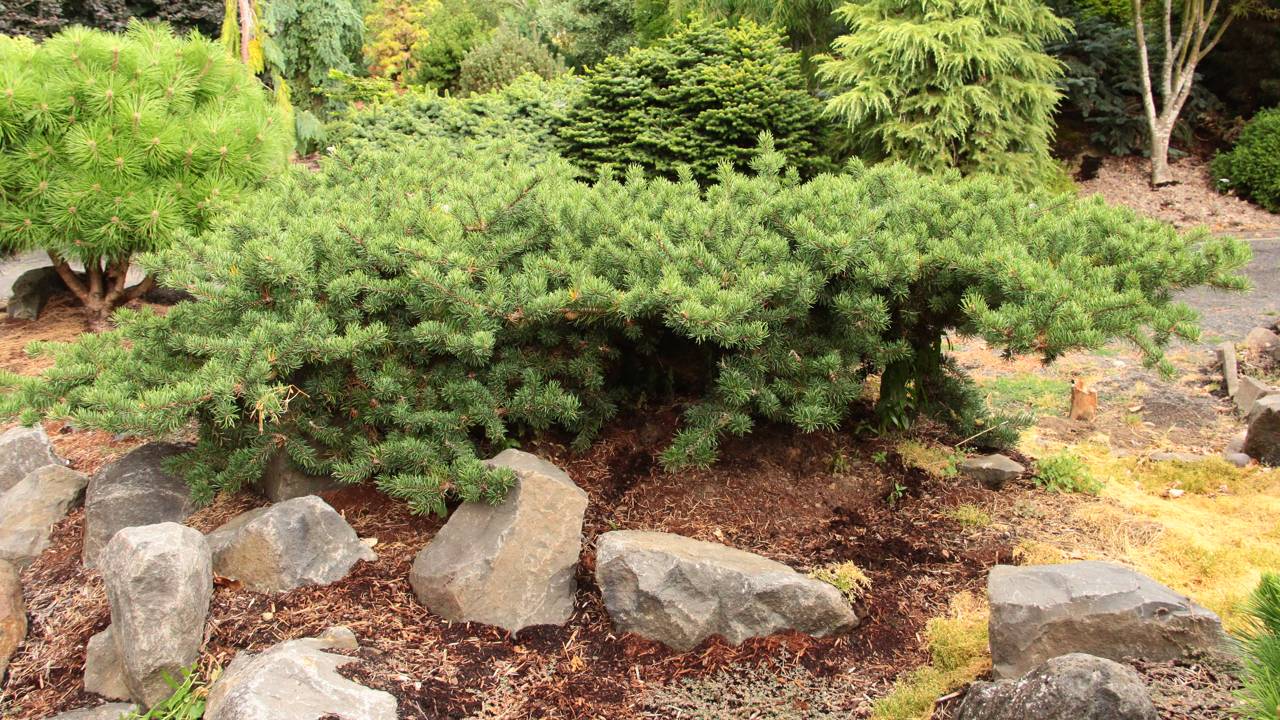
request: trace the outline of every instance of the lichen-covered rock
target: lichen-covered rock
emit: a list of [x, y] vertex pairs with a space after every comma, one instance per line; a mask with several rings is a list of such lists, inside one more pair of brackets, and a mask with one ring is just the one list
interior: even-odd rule
[[83, 474], [59, 465], [48, 465], [31, 472], [21, 481], [0, 495], [0, 559], [7, 560], [21, 567], [25, 567], [49, 547], [52, 528], [71, 510], [81, 505], [89, 478]]
[[90, 480], [85, 499], [85, 534], [82, 558], [86, 567], [96, 567], [99, 552], [122, 528], [183, 521], [194, 509], [188, 485], [180, 478], [167, 472], [163, 465], [166, 460], [187, 450], [186, 446], [164, 443], [151, 443], [136, 449], [98, 471]]
[[1049, 660], [1019, 679], [987, 683], [975, 683], [969, 690], [957, 713], [957, 720], [1158, 720], [1158, 714], [1141, 679], [1133, 669], [1110, 660], [1084, 654], [1070, 654]]
[[111, 703], [94, 707], [69, 711], [52, 717], [47, 720], [118, 720], [137, 710], [136, 706], [125, 703]]
[[268, 463], [261, 478], [255, 486], [275, 504], [303, 496], [313, 495], [338, 489], [344, 486], [333, 477], [310, 475], [293, 466], [284, 452], [276, 452]]
[[132, 696], [125, 678], [123, 661], [111, 627], [94, 635], [88, 642], [83, 683], [85, 690], [110, 700], [128, 700]]
[[848, 632], [860, 622], [857, 616], [837, 588], [801, 574], [785, 565], [742, 550], [667, 533], [631, 531], [606, 532], [597, 539], [595, 574], [609, 615], [619, 630], [640, 635], [681, 651], [688, 651], [704, 640], [717, 634], [733, 644], [790, 629], [819, 637]]
[[8, 562], [0, 561], [0, 684], [4, 681], [9, 663], [21, 643], [25, 640], [28, 628], [25, 605], [22, 588], [17, 568]]
[[100, 566], [106, 589], [112, 622], [110, 630], [120, 657], [131, 699], [148, 707], [169, 696], [172, 691], [164, 677], [179, 678], [183, 670], [197, 660], [212, 592], [212, 568], [209, 547], [203, 535], [190, 528], [169, 522], [153, 525], [126, 528], [118, 532], [102, 551]]
[[986, 487], [993, 490], [1000, 490], [1009, 482], [1016, 479], [1024, 473], [1027, 468], [1004, 455], [994, 454], [990, 455], [967, 458], [960, 463], [958, 469], [965, 476], [976, 480]]
[[1270, 395], [1257, 401], [1250, 413], [1248, 430], [1243, 449], [1244, 453], [1263, 464], [1274, 467], [1280, 465], [1280, 395]]
[[581, 549], [583, 520], [588, 501], [585, 493], [558, 467], [527, 453], [508, 449], [490, 461], [491, 466], [513, 468], [519, 479], [502, 504], [464, 503], [416, 558], [409, 579], [420, 602], [447, 620], [486, 623], [514, 632], [531, 625], [562, 625], [572, 616], [576, 588], [575, 573]]
[[1217, 616], [1151, 579], [1122, 566], [1104, 562], [1088, 561], [1058, 565], [1030, 566], [997, 566], [989, 572], [988, 593], [991, 609], [989, 629], [994, 674], [997, 679], [1016, 678], [1049, 659], [1071, 653], [1084, 653], [1118, 661], [1133, 658], [1167, 661], [1217, 653], [1225, 649], [1225, 636]]
[[345, 577], [357, 560], [376, 560], [374, 553], [360, 541], [354, 530], [335, 510], [318, 496], [304, 496], [247, 512], [232, 520], [208, 536], [215, 571], [222, 576], [241, 581], [247, 588], [259, 592], [282, 592], [306, 585], [325, 585]]
[[65, 465], [65, 462], [58, 458], [47, 435], [39, 425], [29, 428], [17, 427], [0, 434], [0, 492], [6, 491], [22, 480], [32, 471], [48, 465]]
[[204, 720], [317, 720], [328, 717], [337, 717], [343, 720], [397, 720], [397, 703], [393, 695], [364, 687], [342, 676], [337, 669], [352, 662], [353, 658], [326, 652], [330, 649], [354, 650], [358, 647], [355, 637], [348, 628], [332, 628], [319, 638], [295, 640], [277, 645], [259, 654], [239, 653], [209, 691]]

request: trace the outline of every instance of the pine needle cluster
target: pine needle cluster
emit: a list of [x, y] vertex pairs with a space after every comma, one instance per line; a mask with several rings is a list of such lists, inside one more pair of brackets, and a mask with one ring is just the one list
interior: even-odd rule
[[145, 260], [170, 285], [196, 296], [163, 315], [123, 309], [119, 331], [46, 348], [57, 360], [41, 379], [0, 374], [0, 413], [72, 418], [77, 426], [158, 436], [198, 426], [200, 441], [188, 460], [188, 475], [204, 496], [252, 481], [280, 448], [301, 468], [352, 482], [370, 481], [421, 510], [442, 510], [448, 498], [495, 500], [512, 479], [487, 470], [478, 459], [529, 434], [559, 427], [586, 445], [608, 419], [662, 393], [688, 401], [682, 426], [662, 458], [671, 467], [710, 465], [724, 436], [748, 434], [760, 419], [788, 423], [805, 432], [839, 427], [860, 405], [868, 379], [879, 377], [882, 402], [910, 395], [912, 413], [928, 412], [933, 389], [947, 371], [940, 338], [948, 331], [982, 338], [1009, 353], [1033, 353], [1047, 359], [1119, 337], [1131, 339], [1156, 364], [1170, 338], [1196, 336], [1193, 312], [1172, 297], [1190, 286], [1241, 287], [1248, 246], [1195, 231], [1183, 237], [1170, 227], [1098, 201], [1024, 194], [988, 177], [927, 176], [891, 163], [800, 181], [767, 137], [748, 174], [727, 171], [710, 187], [631, 172], [585, 184], [569, 164], [552, 156], [533, 164], [517, 152], [429, 138], [393, 149], [336, 154], [318, 174], [299, 170], [222, 221], [201, 243], [170, 248]]
[[[123, 35], [75, 27], [38, 44], [25, 39], [0, 37], [0, 252], [46, 249], [65, 280], [98, 321], [135, 293], [123, 286], [131, 255], [164, 248], [182, 231], [199, 231], [230, 200], [279, 171], [287, 155], [288, 138], [259, 82], [215, 43], [194, 34], [185, 39], [175, 37], [166, 25], [133, 22]], [[85, 265], [83, 277], [70, 271], [71, 260]]]
[[1028, 188], [1044, 183], [1055, 171], [1049, 151], [1054, 131], [1053, 114], [1061, 96], [1057, 85], [1064, 72], [1062, 64], [1044, 52], [1047, 43], [1062, 39], [1071, 26], [1038, 0], [869, 0], [845, 3], [835, 11], [851, 30], [833, 43], [833, 56], [820, 61], [818, 76], [836, 90], [827, 109], [846, 121], [864, 157], [882, 157], [904, 162], [921, 171], [935, 172], [948, 168], [997, 174]]

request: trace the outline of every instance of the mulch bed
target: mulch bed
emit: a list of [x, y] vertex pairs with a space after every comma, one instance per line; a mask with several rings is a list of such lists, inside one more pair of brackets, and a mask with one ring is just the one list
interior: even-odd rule
[[[981, 589], [989, 566], [1010, 560], [1017, 538], [1008, 524], [977, 530], [963, 529], [942, 513], [958, 504], [1012, 505], [1021, 491], [998, 493], [902, 467], [886, 442], [855, 445], [849, 435], [801, 435], [779, 428], [761, 428], [749, 438], [727, 442], [722, 460], [714, 469], [667, 473], [655, 459], [675, 428], [676, 410], [663, 408], [645, 418], [615, 425], [587, 453], [574, 455], [550, 440], [525, 448], [558, 461], [590, 496], [576, 616], [563, 627], [530, 628], [516, 635], [486, 626], [442, 622], [417, 604], [407, 580], [413, 557], [443, 524], [441, 518], [412, 516], [403, 504], [365, 487], [348, 488], [326, 496], [362, 536], [377, 538], [377, 562], [359, 563], [342, 582], [273, 596], [256, 594], [224, 579], [217, 579], [201, 664], [206, 670], [225, 665], [241, 650], [260, 650], [283, 640], [314, 635], [333, 625], [348, 625], [363, 645], [347, 673], [360, 682], [396, 695], [405, 718], [518, 717], [557, 718], [640, 718], [649, 692], [658, 686], [732, 667], [761, 665], [785, 656], [817, 676], [837, 678], [849, 713], [861, 716], [899, 673], [928, 661], [920, 639], [926, 619], [941, 614], [956, 591]], [[874, 584], [862, 605], [867, 618], [851, 636], [821, 640], [788, 633], [731, 647], [715, 639], [684, 655], [612, 630], [592, 576], [594, 536], [618, 528], [665, 530], [727, 543], [803, 568], [849, 559], [860, 564]], [[56, 527], [54, 545], [23, 574], [32, 624], [28, 640], [13, 662], [0, 705], [5, 718], [32, 720], [97, 701], [81, 690], [85, 643], [110, 622], [100, 578], [79, 566], [83, 521], [79, 511]], [[205, 532], [263, 500], [244, 494], [220, 498], [189, 522]], [[907, 497], [892, 509], [884, 499], [895, 483], [907, 487]], [[849, 458], [841, 473], [830, 472], [837, 452]], [[889, 453], [879, 464], [872, 459], [877, 450]]]

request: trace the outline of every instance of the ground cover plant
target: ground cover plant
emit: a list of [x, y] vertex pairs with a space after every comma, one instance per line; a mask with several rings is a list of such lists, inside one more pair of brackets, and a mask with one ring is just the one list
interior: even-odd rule
[[[126, 288], [127, 269], [134, 254], [166, 247], [182, 231], [199, 232], [228, 201], [282, 169], [289, 139], [270, 100], [252, 75], [213, 42], [195, 35], [179, 40], [166, 26], [135, 23], [122, 36], [81, 28], [69, 29], [38, 45], [22, 38], [0, 37], [0, 253], [37, 249], [47, 250], [61, 278], [82, 303], [91, 322], [101, 326], [114, 308], [146, 292], [151, 280]], [[83, 264], [84, 274], [72, 270], [72, 263]]]
[[861, 400], [868, 376], [879, 375], [879, 416], [899, 426], [924, 413], [983, 427], [990, 440], [1002, 424], [982, 418], [976, 407], [956, 418], [955, 399], [981, 397], [943, 358], [943, 332], [977, 335], [1010, 353], [1034, 353], [1046, 358], [1125, 336], [1157, 363], [1164, 342], [1196, 335], [1193, 312], [1171, 299], [1176, 289], [1202, 284], [1240, 288], [1235, 270], [1249, 255], [1240, 243], [1176, 231], [1098, 202], [1025, 195], [989, 178], [920, 175], [902, 166], [855, 167], [801, 184], [766, 139], [751, 176], [729, 172], [711, 188], [633, 173], [583, 184], [569, 165], [553, 158], [534, 165], [510, 151], [470, 150], [438, 141], [393, 151], [336, 156], [320, 174], [299, 171], [197, 243], [168, 249], [146, 261], [169, 284], [198, 297], [163, 316], [122, 310], [120, 331], [59, 348], [58, 364], [39, 381], [6, 374], [4, 410], [73, 418], [78, 426], [158, 435], [199, 423], [201, 441], [189, 458], [188, 475], [204, 498], [256, 479], [269, 455], [283, 448], [299, 466], [356, 483], [368, 479], [420, 510], [442, 510], [448, 498], [501, 498], [510, 479], [485, 469], [477, 458], [532, 431], [563, 427], [585, 445], [609, 418], [655, 392], [689, 397], [682, 428], [662, 456], [669, 467], [711, 464], [723, 436], [748, 434], [759, 419], [784, 422], [805, 431], [838, 427]]

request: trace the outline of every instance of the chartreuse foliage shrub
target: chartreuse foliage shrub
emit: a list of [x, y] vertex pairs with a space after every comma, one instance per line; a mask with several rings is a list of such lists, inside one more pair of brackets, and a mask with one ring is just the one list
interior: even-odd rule
[[300, 467], [351, 482], [370, 480], [421, 510], [441, 510], [448, 497], [495, 500], [512, 479], [486, 469], [478, 458], [530, 432], [560, 427], [585, 445], [608, 419], [666, 392], [689, 402], [682, 426], [662, 458], [671, 467], [713, 463], [721, 437], [746, 434], [763, 418], [811, 431], [837, 427], [860, 405], [866, 379], [879, 373], [882, 404], [909, 395], [913, 413], [932, 413], [947, 372], [940, 340], [946, 330], [981, 337], [1005, 351], [1050, 357], [1127, 336], [1155, 363], [1169, 338], [1196, 336], [1193, 312], [1172, 298], [1188, 286], [1240, 287], [1247, 246], [1198, 232], [1183, 237], [1170, 227], [1094, 200], [1022, 194], [995, 179], [921, 175], [901, 165], [853, 166], [845, 173], [799, 182], [767, 140], [749, 175], [729, 171], [709, 187], [632, 172], [584, 183], [569, 164], [552, 156], [532, 164], [516, 150], [477, 150], [439, 139], [384, 150], [337, 151], [319, 173], [299, 170], [194, 242], [146, 258], [166, 284], [196, 296], [163, 315], [122, 309], [119, 331], [43, 348], [57, 357], [42, 379], [0, 374], [0, 413], [73, 418], [77, 426], [160, 435], [198, 425], [199, 439], [185, 470], [202, 496], [258, 478], [266, 459], [282, 447]]
[[836, 12], [851, 30], [833, 43], [833, 56], [820, 61], [818, 75], [835, 90], [826, 107], [848, 125], [863, 156], [894, 159], [928, 173], [954, 167], [966, 173], [991, 171], [1025, 187], [1046, 184], [1059, 173], [1049, 153], [1054, 131], [1053, 113], [1061, 95], [1057, 84], [1063, 73], [1062, 64], [1044, 52], [1047, 43], [1064, 38], [1069, 27], [1038, 0], [867, 0], [842, 4]]
[[753, 156], [758, 132], [771, 131], [778, 149], [794, 166], [807, 173], [826, 167], [821, 151], [824, 126], [820, 103], [808, 93], [800, 68], [800, 56], [786, 49], [776, 30], [745, 20], [736, 27], [695, 18], [652, 47], [632, 50], [625, 55], [608, 58], [589, 72], [581, 97], [569, 114], [561, 135], [568, 144], [566, 156], [592, 171], [605, 165], [620, 168], [635, 164], [673, 179], [684, 165], [702, 182], [712, 178], [723, 163], [744, 168]]
[[365, 51], [369, 71], [374, 75], [396, 79], [406, 79], [417, 72], [416, 56], [430, 37], [425, 26], [428, 17], [441, 7], [439, 0], [374, 0], [369, 5], [365, 21], [368, 36]]
[[[126, 273], [132, 254], [164, 248], [183, 232], [199, 232], [228, 201], [278, 172], [285, 163], [290, 140], [270, 99], [256, 79], [216, 43], [193, 34], [189, 39], [177, 39], [166, 26], [135, 23], [122, 35], [75, 27], [38, 44], [21, 38], [0, 37], [0, 252], [45, 249], [94, 322], [102, 322], [114, 307], [145, 291], [148, 283], [126, 289]], [[68, 267], [73, 260], [84, 264], [87, 273], [80, 277]]]
[[1233, 189], [1243, 196], [1251, 198], [1272, 212], [1280, 212], [1280, 107], [1259, 112], [1247, 125], [1233, 149], [1216, 157], [1211, 167], [1221, 189]]
[[1272, 720], [1280, 710], [1280, 574], [1265, 573], [1259, 585], [1245, 605], [1246, 627], [1241, 634], [1240, 641], [1244, 662], [1243, 690], [1241, 694], [1246, 706], [1244, 716], [1252, 720]]

